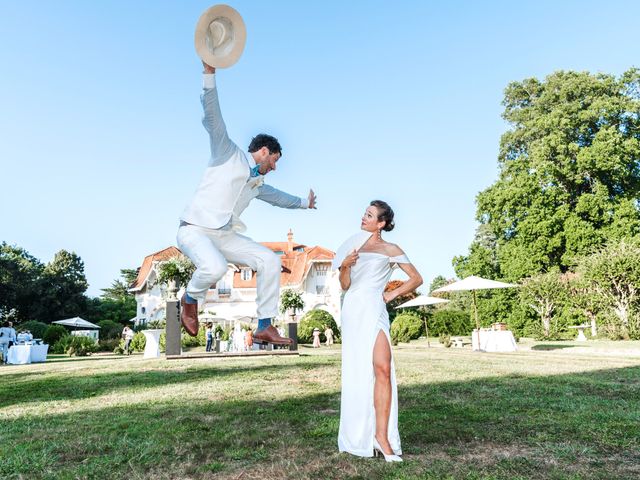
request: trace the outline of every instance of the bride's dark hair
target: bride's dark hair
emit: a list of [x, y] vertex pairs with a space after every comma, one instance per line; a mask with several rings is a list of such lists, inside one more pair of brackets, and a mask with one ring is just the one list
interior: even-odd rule
[[378, 221], [383, 221], [386, 223], [382, 229], [385, 231], [392, 231], [395, 226], [394, 219], [394, 213], [392, 209], [386, 202], [379, 200], [372, 200], [369, 206], [373, 206], [377, 208], [379, 213], [378, 216]]

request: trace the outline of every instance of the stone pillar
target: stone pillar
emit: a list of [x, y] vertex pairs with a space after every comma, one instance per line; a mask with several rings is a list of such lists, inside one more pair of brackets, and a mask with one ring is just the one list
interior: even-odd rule
[[181, 355], [181, 326], [179, 317], [180, 313], [178, 300], [166, 301], [166, 343], [165, 354], [166, 356]]
[[292, 351], [297, 351], [298, 347], [297, 333], [298, 325], [297, 323], [289, 323], [287, 324], [288, 330], [288, 337], [292, 339], [293, 339], [293, 343], [289, 346], [289, 350]]

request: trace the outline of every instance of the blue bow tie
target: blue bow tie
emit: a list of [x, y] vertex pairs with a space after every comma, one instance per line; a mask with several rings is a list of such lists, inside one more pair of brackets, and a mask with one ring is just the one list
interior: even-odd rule
[[256, 165], [256, 166], [250, 169], [250, 177], [255, 177], [259, 176], [259, 169], [260, 165]]

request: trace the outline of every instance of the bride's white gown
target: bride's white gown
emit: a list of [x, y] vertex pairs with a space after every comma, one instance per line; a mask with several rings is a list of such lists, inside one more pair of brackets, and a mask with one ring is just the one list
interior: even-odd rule
[[[338, 440], [339, 450], [363, 457], [373, 457], [373, 441], [376, 423], [373, 397], [373, 392], [375, 380], [373, 366], [373, 348], [379, 332], [383, 332], [389, 342], [389, 318], [382, 295], [394, 267], [399, 263], [410, 263], [406, 256], [389, 257], [383, 254], [368, 252], [359, 252], [359, 258], [351, 270], [351, 284], [344, 296], [341, 319], [342, 351], [342, 388], [340, 422]], [[391, 358], [391, 375], [392, 396], [388, 427], [388, 440], [395, 454], [402, 455], [397, 420], [398, 413], [397, 392], [394, 362]], [[341, 262], [348, 250], [358, 249], [370, 237], [361, 233], [347, 241], [352, 243], [341, 250], [347, 250], [342, 256], [339, 249], [335, 259]]]

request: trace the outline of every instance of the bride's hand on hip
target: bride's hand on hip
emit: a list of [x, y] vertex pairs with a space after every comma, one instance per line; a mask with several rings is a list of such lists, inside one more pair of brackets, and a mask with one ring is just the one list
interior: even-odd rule
[[384, 303], [386, 304], [393, 300], [395, 298], [391, 292], [384, 292], [382, 296], [383, 296]]

